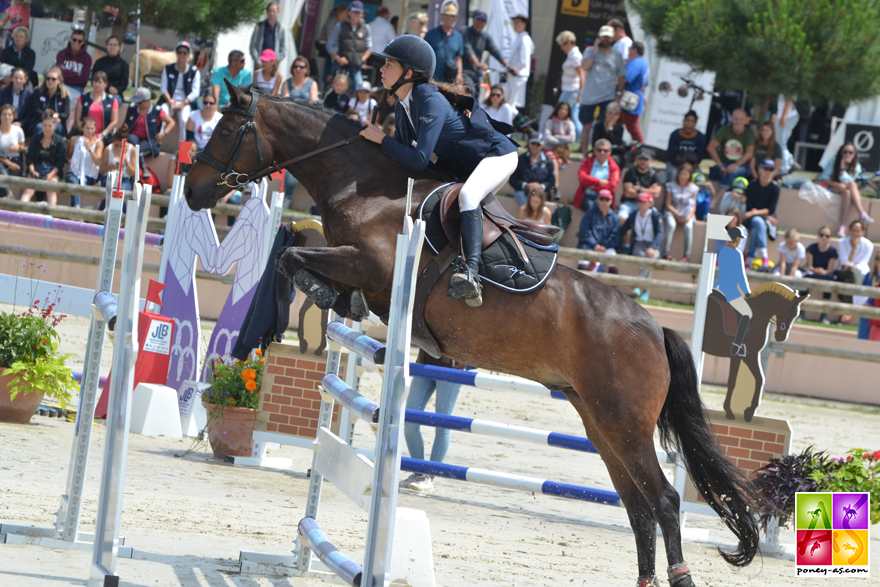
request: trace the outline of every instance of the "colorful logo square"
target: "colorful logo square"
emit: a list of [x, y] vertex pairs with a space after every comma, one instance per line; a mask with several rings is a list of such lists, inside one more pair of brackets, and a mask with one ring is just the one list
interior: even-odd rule
[[832, 493], [796, 493], [796, 506], [795, 510], [797, 530], [832, 530], [832, 512], [833, 504]]
[[796, 564], [800, 566], [828, 566], [832, 564], [832, 532], [829, 530], [797, 530]]
[[832, 516], [834, 529], [838, 530], [842, 529], [865, 530], [869, 528], [869, 493], [835, 493], [833, 496], [833, 511]]
[[833, 541], [832, 545], [833, 553], [833, 560], [832, 564], [838, 566], [867, 566], [869, 561], [868, 557], [869, 541], [869, 535], [868, 530], [835, 530], [833, 533]]

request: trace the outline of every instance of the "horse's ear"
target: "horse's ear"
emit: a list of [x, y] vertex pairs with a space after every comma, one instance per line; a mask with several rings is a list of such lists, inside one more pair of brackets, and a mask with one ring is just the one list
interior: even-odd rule
[[805, 293], [797, 296], [797, 303], [800, 304], [802, 303], [810, 297], [809, 293]]
[[228, 79], [224, 78], [223, 80], [226, 85], [230, 98], [230, 103], [237, 107], [241, 108], [246, 105], [247, 94], [246, 94], [237, 86], [231, 83]]

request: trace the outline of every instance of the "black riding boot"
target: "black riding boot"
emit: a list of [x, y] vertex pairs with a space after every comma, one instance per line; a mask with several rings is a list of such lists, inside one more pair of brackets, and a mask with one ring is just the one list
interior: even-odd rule
[[451, 277], [448, 293], [448, 297], [453, 299], [464, 298], [469, 307], [477, 307], [482, 304], [481, 287], [478, 273], [480, 256], [482, 248], [482, 209], [477, 209], [461, 213], [461, 221], [462, 253], [465, 260]]
[[739, 319], [737, 332], [729, 354], [746, 358], [747, 354], [746, 347], [743, 341], [751, 320], [751, 317], [742, 314]]

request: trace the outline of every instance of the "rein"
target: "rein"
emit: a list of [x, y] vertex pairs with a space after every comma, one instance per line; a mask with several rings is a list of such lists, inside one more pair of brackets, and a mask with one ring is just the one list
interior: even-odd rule
[[[254, 115], [260, 96], [255, 90], [251, 89], [252, 102], [247, 111], [229, 106], [222, 109], [223, 113], [235, 113], [245, 116], [245, 120], [239, 130], [229, 160], [224, 163], [202, 152], [196, 153], [195, 161], [204, 161], [221, 171], [221, 181], [217, 182], [216, 186], [225, 185], [233, 189], [240, 189], [252, 182], [279, 171], [283, 171], [287, 166], [315, 156], [330, 150], [350, 144], [362, 138], [359, 134], [342, 140], [285, 161], [280, 164], [274, 161], [269, 167], [265, 167]], [[248, 134], [253, 129], [259, 163], [260, 171], [250, 174], [239, 173], [234, 171], [233, 167], [243, 147]]]

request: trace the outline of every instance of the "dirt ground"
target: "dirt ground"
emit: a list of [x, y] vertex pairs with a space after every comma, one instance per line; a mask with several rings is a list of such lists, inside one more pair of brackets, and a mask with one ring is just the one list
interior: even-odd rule
[[[124, 586], [299, 586], [323, 584], [315, 579], [244, 577], [237, 574], [239, 550], [287, 554], [292, 549], [296, 526], [304, 512], [311, 452], [284, 446], [270, 455], [293, 458], [293, 470], [277, 471], [237, 467], [213, 459], [209, 447], [192, 441], [131, 435], [124, 499], [123, 534], [135, 551], [134, 559], [120, 559], [117, 570]], [[441, 479], [432, 494], [401, 491], [400, 506], [425, 510], [430, 520], [437, 585], [456, 587], [502, 585], [529, 586], [633, 586], [637, 575], [633, 537], [623, 509]], [[0, 522], [51, 526], [66, 479], [74, 425], [57, 419], [37, 416], [27, 425], [0, 424]], [[599, 457], [455, 432], [446, 462], [611, 489], [611, 482]], [[767, 394], [758, 415], [789, 419], [794, 431], [793, 452], [812, 445], [838, 455], [855, 446], [877, 450], [880, 409]], [[800, 586], [792, 557], [763, 557], [741, 571], [728, 566], [716, 552], [716, 546], [732, 547], [733, 537], [713, 518], [691, 515], [687, 525], [709, 530], [709, 543], [684, 542], [685, 557], [699, 586]], [[565, 402], [481, 391], [464, 387], [455, 414], [583, 435], [577, 415]], [[90, 553], [50, 550], [34, 546], [0, 545], [0, 583], [1, 587], [85, 585], [89, 570]], [[325, 483], [319, 519], [323, 530], [342, 551], [357, 559], [363, 550], [366, 514], [330, 485]], [[103, 428], [95, 427], [81, 528], [93, 531], [104, 436]], [[73, 318], [62, 324], [63, 351], [76, 354], [70, 365], [80, 369], [89, 321]], [[880, 531], [873, 527], [871, 579], [828, 578], [827, 582], [842, 585], [880, 585]], [[371, 449], [374, 437], [364, 425], [356, 428], [355, 446]], [[364, 394], [378, 400], [379, 378], [364, 377]], [[709, 407], [719, 408], [724, 397], [717, 390], [704, 394]], [[666, 560], [661, 546], [658, 550], [657, 573], [665, 577]], [[794, 531], [785, 528], [781, 542], [794, 544]], [[426, 428], [427, 451], [434, 432]], [[105, 371], [110, 362], [109, 347], [104, 356]]]

